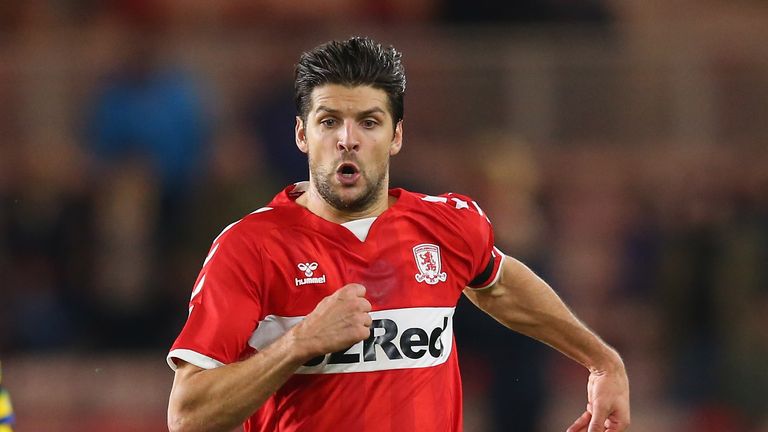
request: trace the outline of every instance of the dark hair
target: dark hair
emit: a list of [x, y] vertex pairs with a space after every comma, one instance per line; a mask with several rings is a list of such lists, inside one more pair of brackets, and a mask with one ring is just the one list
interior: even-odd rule
[[327, 84], [338, 84], [346, 86], [368, 85], [384, 91], [388, 95], [389, 108], [395, 124], [403, 118], [403, 99], [406, 83], [404, 68], [401, 62], [402, 54], [393, 47], [384, 48], [378, 43], [368, 37], [353, 37], [345, 41], [330, 41], [302, 54], [295, 68], [295, 81], [294, 85], [297, 113], [305, 122], [311, 103], [311, 94], [314, 88]]

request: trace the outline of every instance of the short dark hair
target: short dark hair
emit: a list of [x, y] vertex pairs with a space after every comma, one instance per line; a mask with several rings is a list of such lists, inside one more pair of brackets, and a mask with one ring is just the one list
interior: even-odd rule
[[389, 108], [395, 124], [403, 119], [403, 100], [406, 84], [404, 68], [401, 62], [402, 54], [391, 46], [387, 48], [367, 37], [353, 37], [345, 41], [330, 41], [302, 54], [295, 68], [295, 81], [294, 86], [297, 114], [306, 122], [311, 103], [311, 94], [314, 88], [327, 84], [337, 84], [349, 86], [369, 85], [374, 88], [382, 90], [388, 95]]

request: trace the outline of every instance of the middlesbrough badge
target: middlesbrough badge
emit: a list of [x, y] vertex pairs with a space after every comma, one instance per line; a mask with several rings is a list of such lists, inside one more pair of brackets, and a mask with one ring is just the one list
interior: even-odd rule
[[419, 272], [414, 276], [418, 282], [425, 282], [433, 286], [439, 282], [445, 282], [447, 278], [447, 274], [441, 271], [441, 259], [439, 246], [432, 244], [421, 244], [413, 247], [413, 253]]

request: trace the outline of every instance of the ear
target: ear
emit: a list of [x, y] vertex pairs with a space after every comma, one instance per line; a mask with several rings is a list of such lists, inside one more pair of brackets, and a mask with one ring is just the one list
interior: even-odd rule
[[300, 151], [306, 154], [308, 151], [308, 146], [306, 140], [306, 131], [302, 119], [298, 116], [296, 116], [295, 133], [295, 139], [296, 145]]
[[390, 156], [394, 156], [394, 155], [398, 154], [401, 149], [402, 145], [403, 133], [403, 122], [401, 119], [396, 125], [394, 133], [389, 152]]

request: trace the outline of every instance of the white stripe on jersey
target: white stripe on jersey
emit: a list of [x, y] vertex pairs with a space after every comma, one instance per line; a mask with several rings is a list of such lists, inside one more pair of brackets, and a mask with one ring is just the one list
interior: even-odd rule
[[224, 365], [224, 363], [194, 351], [186, 349], [175, 349], [168, 353], [166, 360], [171, 369], [175, 371], [178, 368], [173, 360], [174, 358], [183, 360], [189, 363], [204, 369], [213, 369]]
[[273, 315], [269, 315], [259, 322], [257, 328], [252, 334], [248, 341], [248, 345], [259, 351], [265, 348], [285, 333], [291, 328], [303, 320], [304, 316], [292, 317], [284, 317]]
[[207, 274], [203, 274], [203, 275], [200, 279], [199, 283], [197, 285], [194, 289], [190, 297], [190, 302], [201, 292], [204, 285]]
[[[244, 219], [241, 219], [231, 223], [222, 230], [219, 234], [214, 240], [213, 243], [216, 243], [221, 236], [238, 223], [242, 221]], [[261, 213], [266, 211], [273, 210], [273, 208], [271, 207], [262, 207], [250, 213], [250, 215]]]
[[251, 215], [260, 213], [274, 209], [271, 207], [262, 207], [250, 213]]
[[499, 249], [494, 246], [492, 253], [496, 259], [500, 259], [501, 261], [497, 270], [497, 272], [493, 279], [487, 284], [484, 286], [475, 288], [473, 287], [467, 287], [474, 291], [487, 289], [497, 283], [501, 276], [503, 270], [504, 260], [506, 259], [506, 255], [502, 253]]
[[421, 198], [423, 201], [439, 203], [437, 202], [446, 203], [447, 203], [447, 197], [443, 197], [427, 195]]
[[[421, 368], [436, 366], [445, 362], [451, 353], [453, 339], [452, 318], [455, 308], [443, 307], [422, 307], [374, 311], [369, 313], [373, 321], [371, 336], [346, 350], [318, 357], [308, 362], [296, 371], [300, 374], [319, 374], [365, 372], [396, 369]], [[305, 317], [285, 317], [270, 315], [261, 321], [249, 340], [249, 345], [257, 350], [261, 350], [273, 342], [295, 325], [302, 321]]]
[[215, 243], [214, 247], [212, 249], [209, 253], [207, 257], [205, 259], [203, 265], [203, 267], [205, 267], [217, 251], [220, 245], [220, 243]]

